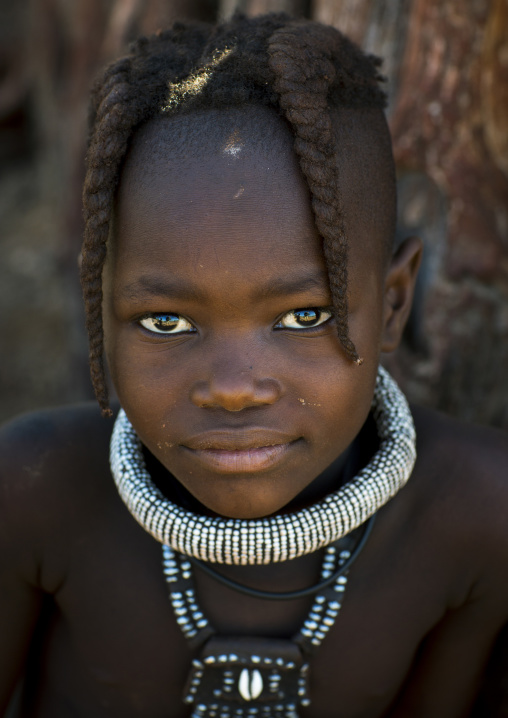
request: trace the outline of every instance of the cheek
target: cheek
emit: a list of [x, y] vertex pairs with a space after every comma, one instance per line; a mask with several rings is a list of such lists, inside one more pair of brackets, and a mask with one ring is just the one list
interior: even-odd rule
[[330, 462], [340, 453], [345, 450], [358, 434], [366, 419], [370, 409], [377, 373], [377, 365], [364, 362], [361, 366], [341, 361], [323, 367], [321, 375], [309, 381], [306, 387], [296, 396], [302, 414], [307, 414], [306, 420], [310, 423], [319, 450], [325, 453]]
[[122, 407], [129, 413], [129, 409], [139, 415], [146, 416], [167, 412], [181, 398], [186, 378], [185, 365], [181, 352], [176, 351], [174, 346], [171, 351], [166, 347], [132, 340], [131, 331], [120, 331], [113, 334], [107, 344], [107, 358], [113, 383]]
[[320, 361], [306, 363], [302, 369], [306, 380], [301, 383], [297, 399], [302, 411], [308, 413], [320, 450], [326, 453], [331, 461], [335, 458], [332, 453], [337, 446], [342, 451], [354, 440], [364, 423], [369, 413], [375, 386], [380, 357], [381, 335], [381, 309], [378, 302], [372, 302], [370, 312], [363, 311], [352, 314], [350, 318], [350, 335], [363, 362], [358, 365], [346, 359], [340, 349], [333, 355], [329, 354], [321, 357]]

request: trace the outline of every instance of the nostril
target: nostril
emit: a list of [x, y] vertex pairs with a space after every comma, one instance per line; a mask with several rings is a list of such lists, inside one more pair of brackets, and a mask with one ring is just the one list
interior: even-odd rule
[[279, 382], [273, 379], [256, 380], [246, 378], [244, 372], [236, 377], [228, 376], [219, 379], [216, 375], [209, 381], [201, 381], [196, 383], [191, 391], [191, 401], [200, 408], [221, 408], [233, 412], [237, 412], [246, 408], [265, 405], [270, 405], [276, 402], [282, 394]]

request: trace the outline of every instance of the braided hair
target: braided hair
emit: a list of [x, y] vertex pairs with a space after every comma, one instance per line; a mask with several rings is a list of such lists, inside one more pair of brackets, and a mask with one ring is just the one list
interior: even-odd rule
[[108, 66], [96, 83], [92, 93], [91, 130], [83, 195], [85, 224], [81, 274], [89, 340], [91, 378], [103, 414], [110, 414], [103, 362], [102, 277], [114, 200], [122, 164], [131, 138], [140, 125], [157, 116], [210, 108], [223, 108], [253, 103], [272, 107], [286, 119], [294, 135], [294, 148], [309, 189], [316, 226], [322, 239], [339, 339], [347, 356], [358, 364], [362, 362], [348, 333], [347, 272], [347, 244], [341, 207], [335, 146], [330, 109], [336, 107], [361, 108], [384, 108], [386, 96], [379, 86], [378, 59], [364, 54], [337, 30], [311, 21], [292, 19], [288, 14], [273, 14], [251, 18], [238, 14], [221, 25], [176, 23], [172, 29], [134, 42], [127, 55]]

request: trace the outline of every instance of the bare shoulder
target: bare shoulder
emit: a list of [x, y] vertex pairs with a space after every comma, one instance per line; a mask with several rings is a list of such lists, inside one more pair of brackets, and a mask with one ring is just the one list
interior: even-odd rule
[[[452, 491], [456, 501], [465, 506], [473, 499], [481, 499], [486, 506], [489, 502], [508, 499], [508, 432], [488, 427], [464, 423], [436, 411], [420, 407], [412, 407], [417, 434], [417, 447], [419, 463], [436, 482], [442, 492]], [[476, 506], [476, 511], [482, 507]], [[508, 506], [505, 502], [504, 509]]]
[[103, 419], [97, 406], [91, 402], [39, 411], [22, 415], [0, 427], [0, 471], [5, 487], [5, 482], [18, 493], [26, 494], [40, 489], [49, 490], [53, 486], [62, 490], [67, 485], [74, 484], [73, 477], [79, 477], [82, 471], [96, 466], [107, 460], [109, 439], [112, 429], [112, 421]]
[[40, 566], [44, 555], [63, 555], [61, 548], [81, 521], [85, 523], [93, 508], [102, 504], [110, 491], [108, 460], [108, 446], [113, 421], [103, 419], [96, 405], [91, 403], [45, 410], [23, 415], [0, 427], [0, 508], [1, 524], [0, 539], [4, 560], [9, 554], [19, 564], [26, 560], [28, 573]]
[[400, 521], [403, 530], [396, 531], [396, 545], [408, 556], [400, 591], [414, 585], [416, 592], [411, 607], [415, 621], [421, 607], [435, 610], [432, 627], [426, 632], [405, 687], [394, 710], [389, 714], [393, 718], [412, 716], [468, 716], [485, 676], [485, 669], [491, 657], [488, 673], [489, 680], [479, 698], [480, 715], [501, 715], [497, 709], [507, 697], [499, 678], [506, 669], [502, 643], [498, 652], [493, 652], [494, 645], [508, 621], [508, 534], [506, 518], [508, 513], [508, 443], [506, 433], [484, 427], [468, 425], [427, 409], [412, 407], [417, 435], [417, 459], [413, 473], [406, 486], [387, 508], [387, 515]]
[[508, 434], [501, 430], [463, 423], [435, 411], [413, 406], [413, 414], [417, 431], [417, 457], [415, 494], [419, 513], [424, 509], [428, 518], [427, 527], [438, 535], [445, 544], [457, 550], [457, 555], [466, 558], [466, 564], [473, 573], [471, 579], [477, 587], [489, 581], [504, 585], [503, 592], [508, 597], [508, 575], [502, 567], [508, 560], [508, 533], [506, 520], [508, 513]]

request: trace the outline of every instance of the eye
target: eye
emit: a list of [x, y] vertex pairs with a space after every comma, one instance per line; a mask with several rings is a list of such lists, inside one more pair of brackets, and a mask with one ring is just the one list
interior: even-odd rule
[[313, 328], [323, 324], [331, 318], [332, 314], [331, 310], [323, 308], [304, 308], [290, 311], [283, 316], [275, 326], [276, 329], [292, 329]]
[[186, 319], [180, 315], [171, 313], [158, 313], [143, 318], [139, 320], [139, 324], [150, 332], [161, 334], [178, 334], [194, 332], [196, 331], [195, 327]]

